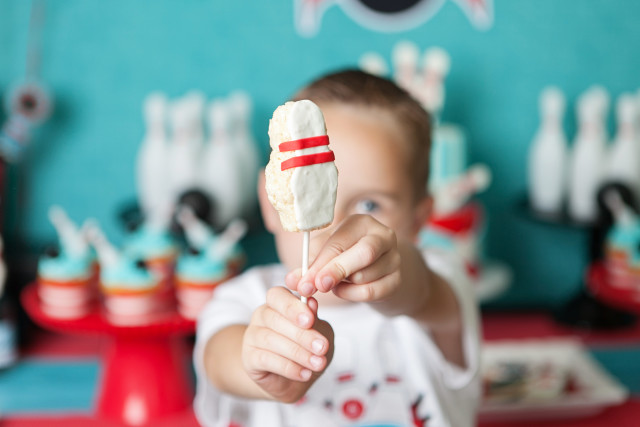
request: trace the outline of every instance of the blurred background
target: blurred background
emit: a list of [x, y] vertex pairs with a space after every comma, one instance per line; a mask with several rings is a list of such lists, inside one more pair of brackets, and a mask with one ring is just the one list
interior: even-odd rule
[[[592, 84], [604, 85], [613, 95], [637, 89], [636, 41], [640, 36], [640, 28], [636, 24], [640, 5], [623, 1], [558, 2], [551, 0], [496, 1], [492, 26], [478, 30], [457, 1], [444, 1], [425, 22], [412, 29], [393, 33], [376, 31], [359, 24], [338, 5], [326, 8], [315, 36], [300, 36], [294, 25], [294, 1], [284, 1], [255, 4], [198, 0], [142, 2], [138, 1], [71, 1], [46, 3], [42, 22], [39, 79], [50, 89], [55, 106], [51, 118], [37, 130], [23, 160], [13, 168], [7, 182], [5, 240], [20, 238], [31, 248], [55, 239], [55, 231], [47, 220], [46, 211], [53, 203], [63, 206], [72, 218], [96, 217], [114, 239], [121, 234], [115, 211], [126, 201], [135, 197], [135, 158], [145, 131], [141, 107], [146, 94], [159, 89], [174, 98], [196, 88], [210, 97], [225, 96], [232, 90], [246, 90], [256, 105], [252, 127], [262, 160], [266, 163], [268, 148], [267, 126], [272, 110], [302, 85], [324, 72], [356, 65], [363, 54], [374, 50], [390, 61], [393, 47], [400, 40], [411, 40], [423, 49], [439, 45], [452, 56], [443, 120], [461, 125], [467, 134], [470, 161], [487, 163], [495, 177], [489, 190], [481, 196], [489, 214], [487, 253], [512, 265], [516, 281], [504, 297], [504, 305], [533, 306], [558, 304], [572, 295], [579, 283], [585, 260], [585, 235], [579, 232], [551, 230], [523, 220], [515, 207], [526, 191], [526, 169], [528, 149], [539, 123], [538, 94], [547, 85], [556, 85], [565, 91], [569, 104], [565, 124], [568, 135], [575, 134], [576, 121], [571, 102]], [[0, 90], [4, 93], [26, 73], [31, 2], [0, 0]]]
[[[615, 99], [624, 92], [638, 93], [640, 3], [621, 0], [556, 1], [547, 0], [403, 0], [380, 14], [380, 3], [373, 0], [287, 0], [264, 2], [200, 0], [110, 1], [88, 0], [41, 1], [0, 0], [0, 96], [6, 102], [17, 84], [33, 79], [48, 90], [52, 105], [50, 117], [30, 129], [29, 141], [19, 160], [8, 163], [3, 171], [5, 196], [1, 202], [6, 257], [10, 277], [21, 276], [8, 284], [8, 293], [17, 295], [21, 287], [36, 275], [34, 260], [58, 237], [47, 216], [51, 205], [59, 205], [78, 223], [95, 217], [112, 241], [121, 245], [126, 233], [121, 216], [136, 200], [136, 161], [146, 130], [143, 107], [147, 95], [158, 91], [175, 100], [195, 89], [209, 100], [227, 97], [235, 91], [244, 91], [251, 100], [250, 131], [260, 165], [266, 164], [269, 150], [267, 127], [273, 110], [306, 83], [324, 73], [345, 67], [358, 67], [364, 54], [375, 52], [392, 68], [394, 48], [401, 42], [410, 42], [421, 51], [438, 46], [448, 54], [451, 65], [444, 84], [447, 96], [440, 114], [441, 122], [454, 124], [466, 135], [467, 164], [485, 164], [492, 173], [491, 185], [477, 199], [486, 212], [486, 229], [483, 235], [483, 256], [503, 262], [511, 272], [506, 288], [483, 302], [484, 311], [561, 308], [584, 287], [583, 276], [589, 261], [590, 229], [568, 221], [536, 221], [527, 207], [529, 150], [541, 123], [539, 97], [543, 89], [553, 84], [565, 94], [567, 110], [560, 123], [570, 145], [578, 131], [577, 99], [595, 84], [607, 89], [612, 103], [604, 118], [607, 136], [616, 134]], [[250, 264], [275, 260], [270, 237], [259, 226], [253, 222], [244, 244]], [[7, 123], [12, 111], [4, 107], [0, 113], [0, 123]]]

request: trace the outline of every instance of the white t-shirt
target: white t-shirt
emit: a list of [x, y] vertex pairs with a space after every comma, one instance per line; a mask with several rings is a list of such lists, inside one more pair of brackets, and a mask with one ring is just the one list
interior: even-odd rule
[[209, 338], [224, 327], [234, 324], [248, 324], [253, 311], [265, 302], [267, 289], [274, 286], [283, 286], [286, 270], [281, 264], [254, 268], [220, 286], [199, 317], [194, 358], [197, 386], [194, 408], [199, 422], [204, 425], [219, 427], [332, 427], [336, 426], [381, 427], [447, 426], [462, 427], [474, 425], [480, 396], [479, 365], [479, 338], [478, 309], [462, 266], [441, 253], [430, 252], [424, 256], [432, 269], [448, 281], [458, 298], [464, 323], [463, 342], [467, 369], [461, 369], [446, 360], [427, 332], [408, 316], [385, 317], [364, 303], [319, 307], [318, 316], [332, 325], [335, 335], [333, 360], [329, 366], [299, 403], [285, 404], [270, 401], [242, 399], [219, 392], [206, 377], [203, 364], [204, 347]]

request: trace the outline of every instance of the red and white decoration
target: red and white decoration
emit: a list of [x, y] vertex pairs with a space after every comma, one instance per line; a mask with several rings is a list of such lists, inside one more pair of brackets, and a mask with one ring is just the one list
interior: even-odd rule
[[[300, 35], [307, 37], [315, 36], [320, 30], [322, 18], [326, 10], [334, 5], [340, 6], [346, 14], [361, 25], [376, 31], [385, 32], [398, 32], [417, 27], [433, 17], [448, 0], [294, 0], [294, 16], [296, 29]], [[453, 0], [464, 12], [476, 28], [485, 30], [491, 27], [493, 23], [493, 0]]]

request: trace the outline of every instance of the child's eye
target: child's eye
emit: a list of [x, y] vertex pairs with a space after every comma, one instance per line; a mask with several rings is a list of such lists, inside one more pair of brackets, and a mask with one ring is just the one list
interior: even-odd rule
[[357, 203], [356, 207], [356, 211], [357, 213], [361, 213], [368, 214], [376, 212], [379, 208], [379, 204], [372, 200], [362, 200]]

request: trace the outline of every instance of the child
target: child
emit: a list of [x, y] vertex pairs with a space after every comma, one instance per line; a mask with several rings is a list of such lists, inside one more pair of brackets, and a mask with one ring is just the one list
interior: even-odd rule
[[[339, 176], [334, 222], [330, 227], [311, 233], [310, 270], [301, 278], [302, 233], [284, 232], [277, 213], [267, 200], [263, 174], [259, 186], [260, 205], [266, 228], [273, 233], [281, 264], [257, 267], [221, 286], [199, 318], [194, 357], [198, 382], [195, 409], [200, 423], [216, 426], [427, 426], [473, 426], [479, 397], [478, 363], [479, 347], [477, 311], [461, 264], [437, 252], [420, 253], [413, 244], [417, 234], [429, 214], [430, 200], [426, 193], [430, 135], [429, 117], [417, 102], [391, 82], [359, 71], [343, 71], [321, 78], [298, 93], [295, 99], [310, 99], [322, 109]], [[309, 298], [307, 306], [282, 285]]]

